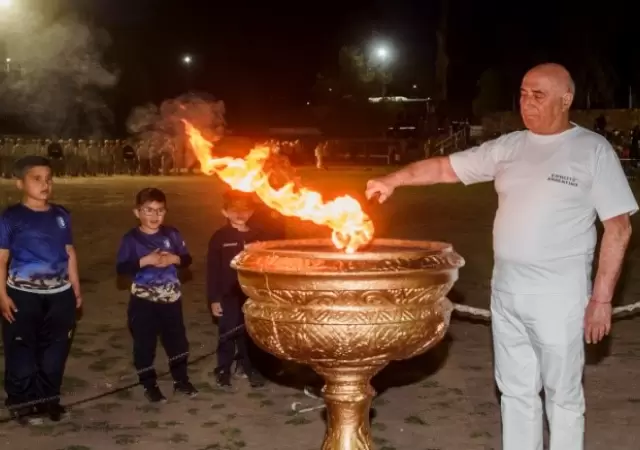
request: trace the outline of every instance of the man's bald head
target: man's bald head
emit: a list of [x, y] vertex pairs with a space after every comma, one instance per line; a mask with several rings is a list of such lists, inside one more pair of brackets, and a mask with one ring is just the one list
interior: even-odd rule
[[536, 66], [527, 72], [522, 81], [520, 102], [522, 118], [528, 129], [539, 134], [555, 134], [570, 128], [569, 115], [569, 110], [575, 94], [575, 85], [571, 76], [567, 69], [561, 65], [552, 63], [547, 63]]
[[568, 92], [575, 95], [575, 84], [568, 70], [562, 65], [554, 63], [545, 63], [536, 66], [528, 71], [525, 77], [530, 76], [538, 76], [545, 77], [555, 84], [560, 92], [564, 93]]

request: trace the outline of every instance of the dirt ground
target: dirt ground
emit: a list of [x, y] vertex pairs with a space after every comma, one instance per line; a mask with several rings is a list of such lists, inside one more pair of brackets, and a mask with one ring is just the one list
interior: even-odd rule
[[[0, 447], [15, 450], [187, 449], [230, 450], [310, 450], [320, 448], [326, 423], [320, 410], [295, 416], [291, 410], [292, 401], [312, 406], [318, 402], [307, 398], [291, 384], [271, 383], [263, 390], [251, 390], [242, 380], [235, 383], [233, 393], [217, 390], [211, 375], [216, 357], [205, 357], [191, 365], [190, 374], [201, 393], [195, 400], [171, 396], [171, 380], [165, 376], [160, 383], [170, 401], [162, 406], [148, 405], [132, 371], [131, 340], [125, 325], [127, 294], [116, 283], [114, 261], [120, 236], [135, 223], [131, 211], [134, 192], [151, 184], [167, 191], [169, 202], [168, 222], [180, 228], [194, 256], [193, 277], [184, 287], [185, 314], [193, 358], [212, 352], [216, 343], [216, 331], [207, 312], [204, 295], [204, 261], [206, 244], [213, 230], [221, 225], [218, 181], [211, 177], [170, 177], [166, 178], [123, 177], [57, 181], [56, 200], [72, 209], [75, 243], [79, 254], [86, 312], [78, 327], [64, 381], [64, 404], [71, 408], [71, 417], [62, 423], [23, 428], [6, 420], [7, 412], [0, 409]], [[434, 350], [410, 362], [391, 365], [374, 382], [381, 394], [375, 399], [372, 425], [377, 450], [454, 450], [499, 449], [500, 422], [499, 407], [492, 375], [492, 357], [489, 326], [482, 322], [473, 323], [459, 318], [453, 322], [447, 339]], [[370, 207], [379, 236], [450, 241], [467, 261], [451, 298], [475, 306], [488, 306], [491, 265], [491, 229], [496, 200], [490, 185], [472, 187], [452, 186], [401, 190], [388, 205]], [[587, 450], [638, 449], [640, 437], [640, 317], [616, 322], [611, 340], [589, 351], [589, 364], [586, 370], [587, 420]], [[320, 172], [308, 170], [302, 172], [305, 181], [328, 195], [344, 193], [360, 194], [370, 171], [338, 171]], [[640, 298], [638, 235], [634, 237], [618, 302], [627, 304]], [[294, 235], [329, 236], [324, 228], [296, 223], [289, 228]], [[0, 205], [19, 200], [10, 181], [0, 181]], [[156, 367], [166, 369], [166, 358], [160, 349]]]

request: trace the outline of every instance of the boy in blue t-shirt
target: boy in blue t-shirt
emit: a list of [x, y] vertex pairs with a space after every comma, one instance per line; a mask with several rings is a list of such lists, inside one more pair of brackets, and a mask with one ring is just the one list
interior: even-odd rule
[[27, 156], [17, 161], [14, 170], [18, 187], [23, 193], [22, 201], [6, 209], [0, 217], [0, 311], [2, 315], [2, 335], [4, 346], [6, 403], [13, 417], [20, 422], [42, 420], [37, 416], [47, 413], [52, 421], [59, 421], [66, 410], [60, 404], [60, 391], [66, 362], [76, 321], [76, 311], [82, 304], [76, 255], [72, 242], [70, 213], [63, 207], [49, 202], [53, 186], [51, 165], [48, 159], [38, 156]]
[[139, 226], [127, 232], [122, 239], [118, 253], [116, 270], [119, 275], [127, 275], [132, 277], [131, 295], [128, 310], [128, 325], [133, 338], [133, 350], [134, 364], [147, 399], [152, 402], [164, 402], [166, 399], [157, 385], [157, 375], [153, 367], [158, 335], [169, 359], [169, 364], [174, 383], [174, 392], [180, 392], [193, 398], [198, 392], [190, 382], [187, 373], [187, 366], [189, 346], [183, 319], [180, 282], [178, 276], [178, 269], [187, 267], [193, 262], [181, 235], [177, 229], [163, 225], [166, 212], [166, 196], [161, 190], [153, 188], [145, 188], [137, 194], [134, 212], [139, 221]]

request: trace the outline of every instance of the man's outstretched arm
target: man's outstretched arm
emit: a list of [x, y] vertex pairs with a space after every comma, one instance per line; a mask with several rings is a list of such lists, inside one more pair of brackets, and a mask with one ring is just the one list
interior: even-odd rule
[[383, 181], [394, 187], [407, 186], [416, 186], [429, 185], [443, 183], [454, 183], [461, 182], [454, 170], [449, 156], [441, 156], [423, 160], [410, 164], [399, 170], [382, 178]]
[[497, 163], [501, 156], [502, 138], [486, 142], [480, 146], [446, 156], [430, 158], [411, 164], [395, 172], [380, 178], [368, 181], [365, 195], [370, 199], [378, 195], [380, 202], [384, 202], [394, 191], [397, 187], [406, 186], [420, 186], [444, 183], [458, 183], [471, 184], [493, 180], [495, 175]]

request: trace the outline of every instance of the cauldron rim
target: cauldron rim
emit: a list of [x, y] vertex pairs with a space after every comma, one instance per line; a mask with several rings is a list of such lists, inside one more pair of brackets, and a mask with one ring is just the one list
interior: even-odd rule
[[[378, 261], [402, 258], [412, 259], [454, 253], [453, 246], [449, 243], [438, 241], [397, 239], [375, 239], [367, 249], [350, 253], [334, 249], [334, 245], [330, 239], [304, 239], [260, 241], [246, 245], [243, 253], [250, 253], [254, 255], [292, 257], [306, 259], [318, 259], [348, 261]], [[376, 246], [386, 248], [397, 248], [397, 250], [387, 251], [375, 251]], [[318, 247], [327, 247], [327, 251], [317, 250]], [[304, 250], [305, 246], [314, 250]]]

